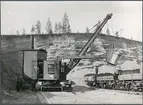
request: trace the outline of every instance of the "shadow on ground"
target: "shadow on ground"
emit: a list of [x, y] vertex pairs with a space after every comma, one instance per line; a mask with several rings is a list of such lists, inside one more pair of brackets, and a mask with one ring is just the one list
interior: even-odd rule
[[40, 100], [39, 101], [37, 94], [36, 96], [36, 92], [28, 91], [22, 91], [20, 92], [12, 91], [9, 93], [2, 91], [4, 92], [2, 98], [2, 103], [5, 104], [40, 104], [41, 103]]
[[88, 91], [97, 90], [95, 88], [85, 87], [87, 86], [82, 86], [76, 85], [78, 86], [73, 87], [73, 92], [84, 92]]

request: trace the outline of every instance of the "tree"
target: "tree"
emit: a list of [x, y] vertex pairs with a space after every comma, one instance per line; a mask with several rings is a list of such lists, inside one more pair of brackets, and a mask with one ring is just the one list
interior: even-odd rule
[[35, 24], [36, 34], [41, 34], [41, 23], [38, 19], [36, 26]]
[[22, 34], [25, 35], [26, 35], [26, 32], [24, 27], [22, 30]]
[[108, 29], [107, 27], [106, 34], [109, 35], [110, 35], [109, 27]]
[[89, 29], [90, 28], [86, 27], [86, 33], [89, 33]]
[[20, 33], [19, 30], [16, 31], [17, 35], [21, 34]]
[[56, 21], [55, 25], [55, 29], [54, 32], [57, 33], [58, 33], [58, 25]]
[[67, 12], [65, 12], [62, 22], [62, 32], [65, 33], [70, 33], [71, 31], [69, 22], [68, 15], [65, 13]]
[[99, 20], [96, 25], [97, 25], [98, 28], [101, 24], [101, 21]]
[[122, 27], [118, 32], [117, 30], [115, 34], [118, 38], [120, 36], [123, 31]]
[[115, 34], [118, 38], [119, 36], [119, 32], [117, 30]]
[[58, 28], [58, 33], [62, 33], [63, 32], [62, 27], [62, 23], [60, 21], [58, 24], [57, 30]]
[[35, 28], [32, 24], [31, 33], [32, 34], [36, 33], [35, 32]]
[[52, 28], [52, 24], [50, 20], [50, 18], [48, 18], [48, 21], [47, 21], [45, 29], [46, 29], [46, 33], [48, 34], [52, 34], [53, 33]]
[[71, 29], [69, 24], [68, 26], [68, 30], [67, 33], [71, 33]]

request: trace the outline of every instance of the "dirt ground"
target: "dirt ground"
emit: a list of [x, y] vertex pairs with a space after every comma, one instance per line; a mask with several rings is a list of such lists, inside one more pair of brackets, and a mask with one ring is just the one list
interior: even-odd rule
[[75, 90], [72, 92], [43, 92], [44, 96], [46, 96], [48, 100], [49, 101], [44, 101], [44, 103], [50, 103], [48, 102], [55, 104], [143, 104], [142, 98], [143, 98], [141, 93], [126, 92], [113, 90], [105, 90], [103, 89], [91, 90], [83, 86], [77, 86]]
[[26, 91], [18, 92], [14, 91], [10, 91], [9, 93], [4, 91], [3, 99], [2, 103], [7, 104], [143, 104], [142, 95], [143, 93], [139, 92], [131, 92], [116, 90], [94, 89], [96, 88], [92, 89], [83, 85], [75, 85], [72, 92], [43, 92], [39, 91], [39, 92]]

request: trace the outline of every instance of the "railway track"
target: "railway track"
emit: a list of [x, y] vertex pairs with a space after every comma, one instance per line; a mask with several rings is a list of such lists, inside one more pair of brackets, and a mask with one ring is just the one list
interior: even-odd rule
[[39, 91], [41, 92], [37, 92], [37, 96], [38, 96], [40, 101], [41, 101], [42, 104], [53, 104], [48, 98], [46, 94], [49, 92], [43, 92]]

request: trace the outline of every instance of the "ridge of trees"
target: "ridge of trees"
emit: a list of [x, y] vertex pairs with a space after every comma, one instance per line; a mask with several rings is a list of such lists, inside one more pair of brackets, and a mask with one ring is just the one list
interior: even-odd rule
[[[53, 26], [50, 18], [48, 18], [46, 23], [45, 26], [42, 25], [39, 19], [38, 21], [37, 21], [35, 25], [32, 25], [31, 30], [30, 28], [30, 33], [33, 34], [40, 34], [38, 35], [43, 34], [51, 34], [55, 33], [53, 34], [67, 33], [71, 33], [71, 28], [69, 18], [66, 12], [65, 13], [63, 17], [62, 21], [56, 22], [55, 21], [54, 28], [53, 30]], [[26, 35], [26, 31], [25, 28], [23, 28], [21, 33], [22, 35]], [[18, 29], [16, 32], [17, 35], [20, 35], [20, 31]], [[45, 27], [45, 30], [42, 31], [42, 28]]]
[[[38, 35], [43, 34], [51, 34], [49, 35], [54, 34], [69, 33], [73, 32], [71, 30], [70, 20], [66, 12], [65, 12], [63, 17], [62, 20], [63, 21], [55, 22], [54, 26], [53, 23], [52, 25], [51, 18], [48, 18], [46, 23], [45, 26], [41, 24], [41, 21], [39, 20], [37, 20], [36, 24], [31, 26], [30, 33], [31, 34], [40, 34]], [[24, 27], [21, 32], [18, 30], [16, 32], [17, 35], [25, 35], [29, 33], [26, 33], [26, 29]], [[89, 30], [88, 26], [87, 28], [86, 26], [86, 33], [90, 33]], [[44, 28], [44, 30], [41, 29]], [[79, 33], [78, 31], [77, 33]]]
[[[54, 26], [51, 21], [51, 19], [49, 16], [45, 25], [45, 26], [41, 24], [41, 21], [39, 20], [38, 19], [35, 25], [32, 25], [31, 30], [30, 28], [30, 33], [26, 33], [26, 29], [24, 27], [21, 32], [18, 30], [16, 30], [16, 34], [19, 35], [34, 34], [39, 34], [37, 35], [46, 34], [50, 34], [48, 35], [57, 34], [63, 34], [68, 33], [66, 34], [71, 33], [72, 33], [71, 29], [70, 20], [66, 12], [65, 12], [63, 17], [62, 20], [63, 21], [59, 21], [55, 22]], [[85, 32], [86, 33], [90, 33], [89, 27], [86, 27]], [[110, 35], [110, 31], [108, 27], [106, 30], [106, 34], [109, 35]], [[117, 30], [115, 33], [115, 36], [119, 37], [119, 33]], [[100, 24], [101, 23], [99, 20], [97, 24]], [[78, 31], [75, 33], [79, 33]], [[43, 28], [44, 30], [41, 29]]]

